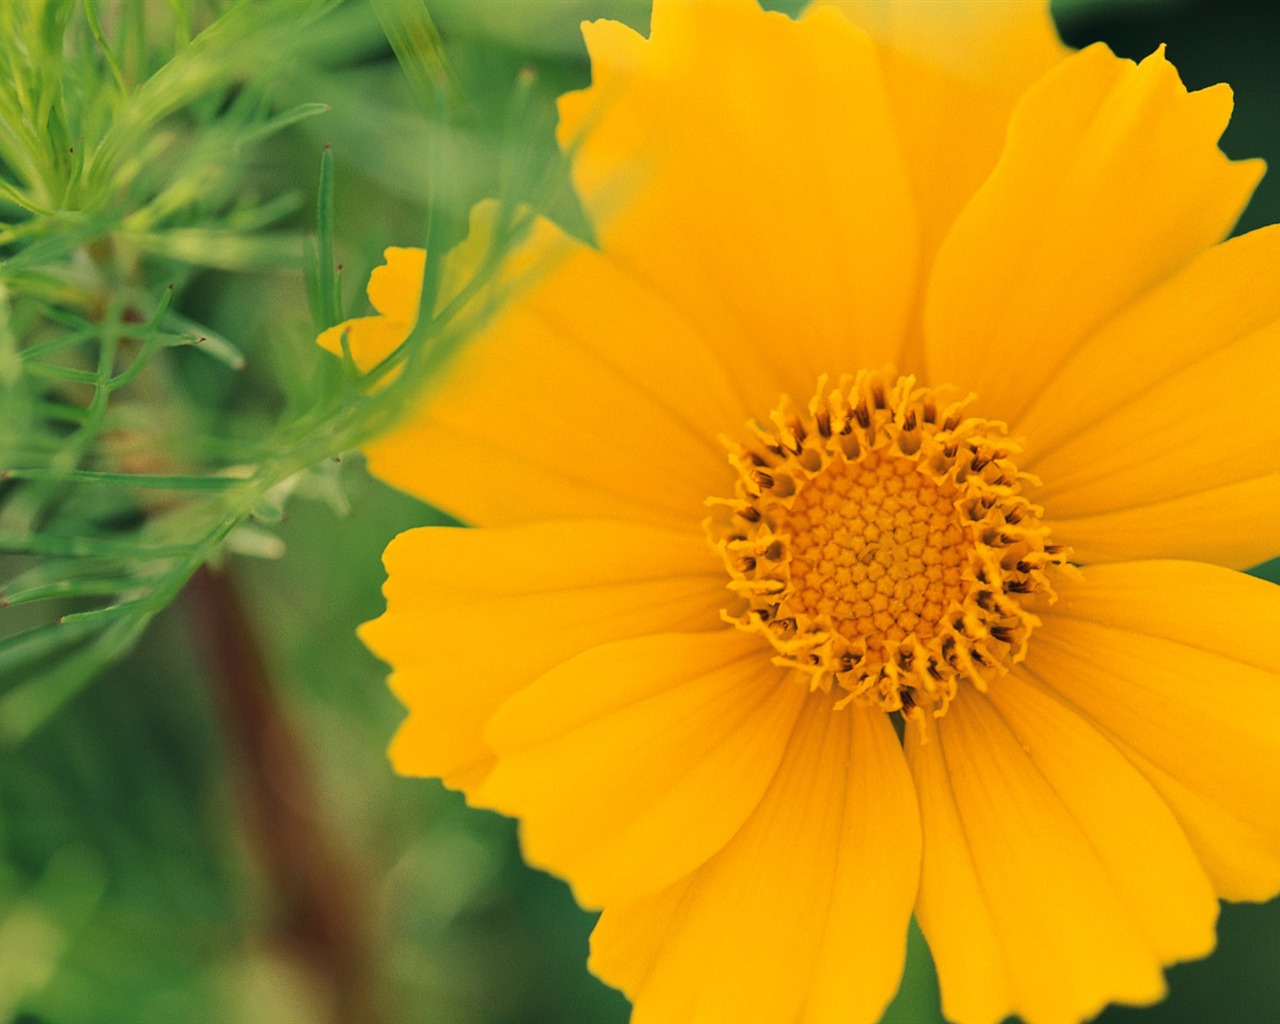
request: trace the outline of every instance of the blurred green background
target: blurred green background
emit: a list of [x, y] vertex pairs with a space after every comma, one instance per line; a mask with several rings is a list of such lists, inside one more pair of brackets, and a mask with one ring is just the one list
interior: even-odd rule
[[[371, 1022], [593, 1023], [625, 1021], [626, 1001], [587, 975], [585, 958], [592, 917], [576, 908], [565, 885], [521, 865], [512, 822], [466, 806], [436, 783], [393, 776], [383, 751], [402, 713], [383, 685], [384, 669], [355, 641], [353, 626], [380, 612], [381, 548], [401, 529], [441, 520], [431, 511], [367, 478], [357, 454], [346, 453], [290, 481], [295, 490], [279, 516], [264, 512], [215, 574], [201, 573], [124, 658], [83, 686], [75, 680], [30, 735], [0, 747], [0, 1019], [30, 1024]], [[631, 0], [437, 1], [425, 4], [443, 45], [444, 64], [408, 4], [277, 4], [308, 15], [275, 39], [281, 50], [255, 108], [260, 118], [304, 104], [326, 104], [245, 148], [229, 143], [199, 150], [196, 140], [253, 87], [254, 63], [192, 95], [190, 119], [169, 111], [145, 128], [189, 138], [199, 167], [236, 185], [172, 202], [192, 214], [161, 240], [138, 239], [140, 288], [178, 279], [176, 308], [211, 339], [229, 339], [245, 358], [220, 360], [186, 346], [161, 352], [163, 380], [182, 400], [155, 399], [176, 420], [175, 435], [217, 438], [227, 466], [304, 394], [291, 381], [314, 360], [315, 283], [310, 308], [302, 259], [271, 261], [277, 250], [190, 259], [178, 232], [217, 214], [227, 224], [243, 195], [280, 208], [249, 236], [297, 246], [315, 230], [322, 151], [329, 147], [333, 177], [333, 249], [345, 308], [364, 311], [363, 284], [384, 246], [454, 238], [471, 203], [493, 193], [534, 202], [570, 223], [577, 214], [552, 144], [553, 96], [589, 81], [579, 21], [610, 16], [645, 30], [648, 5]], [[1068, 43], [1106, 40], [1122, 55], [1140, 58], [1162, 43], [1192, 88], [1227, 80], [1237, 89], [1236, 115], [1222, 145], [1234, 157], [1261, 155], [1280, 168], [1280, 7], [1246, 3], [1076, 2], [1054, 5]], [[1217, 954], [1170, 972], [1171, 998], [1152, 1010], [1109, 1009], [1102, 1020], [1271, 1022], [1280, 1016], [1280, 905], [1225, 908]], [[908, 974], [890, 1021], [938, 1021], [936, 983], [919, 935], [913, 934]], [[1280, 220], [1280, 173], [1264, 181], [1242, 228]], [[228, 4], [187, 4], [192, 32], [225, 15]], [[31, 4], [39, 20], [78, 19], [80, 6]], [[387, 42], [387, 26], [405, 28], [409, 76]], [[0, 614], [5, 635], [36, 621], [17, 606]], [[182, 5], [152, 4], [147, 16], [171, 24]], [[121, 5], [97, 5], [108, 38]], [[4, 577], [26, 565], [19, 551], [0, 563]], [[111, 514], [143, 516], [135, 501]], [[6, 259], [21, 249], [21, 238], [4, 243]], [[47, 236], [79, 229], [67, 219]], [[22, 170], [4, 157], [6, 180]]]

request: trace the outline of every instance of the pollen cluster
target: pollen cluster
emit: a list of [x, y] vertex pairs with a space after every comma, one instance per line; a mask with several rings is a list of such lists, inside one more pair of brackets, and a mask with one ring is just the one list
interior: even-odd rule
[[734, 497], [709, 499], [708, 537], [724, 559], [734, 597], [723, 616], [740, 628], [766, 636], [776, 651], [775, 661], [808, 674], [811, 687], [841, 693], [837, 707], [856, 701], [915, 717], [926, 707], [941, 715], [961, 682], [983, 688], [1025, 655], [1028, 636], [1038, 622], [1030, 606], [1051, 598], [1050, 570], [1066, 561], [1066, 551], [1048, 543], [1048, 531], [1023, 491], [1030, 478], [1015, 467], [1016, 448], [1001, 423], [967, 415], [973, 398], [917, 385], [913, 378], [866, 370], [829, 390], [825, 377], [805, 410], [784, 397], [768, 423], [751, 425], [752, 443], [730, 445], [730, 460], [738, 472]]

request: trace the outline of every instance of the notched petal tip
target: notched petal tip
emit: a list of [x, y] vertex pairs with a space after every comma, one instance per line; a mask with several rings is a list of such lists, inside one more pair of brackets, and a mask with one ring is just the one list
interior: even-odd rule
[[984, 406], [1010, 421], [1020, 419], [1053, 371], [1080, 342], [1144, 292], [1169, 277], [1229, 233], [1252, 194], [1260, 169], [1255, 163], [1232, 163], [1217, 145], [1231, 113], [1229, 93], [1213, 88], [1190, 94], [1160, 48], [1140, 63], [1118, 58], [1100, 42], [1061, 62], [1027, 91], [1013, 113], [1002, 159], [952, 228], [934, 268], [925, 313], [928, 356], [932, 370], [943, 378], [967, 380], [981, 396]]
[[322, 332], [315, 340], [320, 347], [339, 357], [349, 352], [352, 361], [360, 372], [367, 373], [395, 350], [410, 334], [417, 320], [426, 256], [424, 249], [389, 247], [384, 252], [385, 263], [372, 270], [366, 291], [377, 315], [349, 319]]
[[384, 316], [413, 325], [417, 320], [426, 260], [425, 249], [406, 247], [389, 247], [384, 250], [385, 263], [372, 271], [367, 288], [367, 295], [374, 308]]

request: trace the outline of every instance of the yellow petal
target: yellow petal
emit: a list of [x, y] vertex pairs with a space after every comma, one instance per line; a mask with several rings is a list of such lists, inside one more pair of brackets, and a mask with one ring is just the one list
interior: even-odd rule
[[[738, 430], [750, 414], [730, 373], [707, 349], [682, 315], [644, 283], [598, 252], [569, 238], [549, 223], [540, 220], [509, 260], [502, 280], [472, 301], [478, 308], [510, 288], [515, 300], [498, 308], [432, 382], [420, 405], [404, 422], [366, 447], [372, 473], [472, 523], [503, 525], [567, 516], [622, 518], [698, 529], [707, 495], [724, 492], [733, 477], [717, 435]], [[484, 208], [473, 219], [473, 238], [450, 256], [443, 291], [448, 295], [467, 275], [459, 268], [481, 262], [493, 208]]]
[[928, 266], [948, 228], [994, 167], [1004, 145], [1009, 119], [1018, 99], [1033, 82], [1071, 52], [1059, 41], [1047, 0], [987, 0], [964, 3], [932, 3], [909, 0], [830, 0], [830, 4], [871, 35], [877, 44], [920, 218], [922, 264]]
[[955, 701], [922, 742], [917, 729], [907, 731], [907, 750], [920, 796], [925, 845], [918, 918], [937, 963], [945, 1015], [959, 1022], [991, 1022], [1015, 1013], [1031, 1024], [1085, 1019], [1112, 1001], [1146, 1004], [1163, 997], [1162, 963], [1205, 954], [1212, 948], [1217, 907], [1211, 889], [1176, 821], [1151, 787], [1098, 732], [1058, 700], [1014, 674], [992, 684], [990, 699], [971, 690]]
[[317, 344], [335, 355], [342, 356], [342, 341], [344, 334], [352, 361], [361, 372], [367, 372], [377, 365], [408, 337], [414, 324], [379, 316], [369, 316], [350, 319], [326, 330], [317, 337]]
[[988, 700], [1022, 743], [1029, 759], [1048, 782], [1090, 842], [1127, 908], [1163, 964], [1206, 955], [1213, 949], [1218, 906], [1216, 895], [1175, 817], [1157, 793], [1096, 727], [1033, 676], [1009, 677], [1007, 685], [994, 684]]
[[592, 62], [592, 87], [560, 99], [560, 139], [572, 155], [574, 180], [606, 252], [631, 268], [688, 315], [703, 336], [752, 383], [750, 397], [757, 412], [771, 408], [780, 391], [810, 395], [817, 376], [895, 361], [916, 289], [915, 219], [882, 76], [869, 38], [831, 10], [816, 10], [797, 22], [748, 2], [692, 3], [657, 0], [648, 42], [610, 22], [583, 27]]
[[[1279, 321], [1237, 340], [1234, 344], [1167, 377], [1103, 419], [1077, 432], [1070, 440], [1034, 462], [1038, 473], [1043, 474], [1045, 488], [1040, 494], [1053, 521], [1159, 502], [1280, 472], [1280, 423], [1271, 410], [1273, 383], [1280, 374], [1280, 325]], [[1213, 529], [1214, 523], [1195, 523], [1198, 530]]]
[[379, 313], [393, 320], [414, 324], [418, 316], [427, 253], [421, 248], [390, 247], [384, 250], [385, 263], [372, 271], [367, 287], [367, 294], [371, 303]]
[[342, 335], [346, 334], [348, 347], [356, 367], [365, 373], [377, 365], [408, 337], [418, 317], [426, 255], [424, 249], [390, 247], [384, 250], [385, 263], [372, 271], [367, 288], [368, 298], [380, 315], [350, 319], [323, 332], [317, 339], [319, 346], [339, 356], [342, 352]]
[[390, 686], [410, 712], [390, 748], [393, 765], [404, 775], [443, 776], [448, 785], [469, 790], [483, 776], [493, 758], [481, 735], [484, 725], [502, 701], [552, 667], [595, 644], [658, 631], [680, 629], [723, 629], [717, 610], [724, 593], [723, 571], [701, 537], [626, 523], [579, 521], [477, 531], [453, 528], [425, 528], [406, 532], [392, 541], [385, 554], [387, 612], [359, 629], [361, 638], [375, 654], [392, 665]]
[[925, 719], [927, 738], [921, 742], [914, 726], [904, 732], [906, 753], [918, 796], [921, 824], [929, 839], [924, 846], [916, 918], [924, 930], [942, 987], [944, 1013], [959, 1024], [1002, 1021], [1020, 998], [1002, 947], [1006, 939], [987, 899], [984, 882], [969, 845], [968, 822], [962, 817], [947, 761], [933, 719]]
[[987, 94], [1002, 93], [1010, 97], [1010, 111], [1017, 95], [1053, 64], [1072, 52], [1060, 42], [1047, 0], [969, 0], [941, 3], [925, 0], [824, 0], [824, 5], [837, 8], [888, 52], [911, 57]]
[[1271, 414], [1274, 381], [1280, 373], [1280, 291], [1273, 285], [1280, 273], [1280, 228], [1266, 228], [1215, 247], [1090, 336], [1057, 371], [1016, 429], [1027, 438], [1028, 468], [1046, 482], [1037, 499], [1045, 503], [1058, 540], [1073, 545], [1082, 561], [1153, 557], [1187, 557], [1247, 568], [1280, 551], [1280, 419]]
[[1280, 687], [1280, 650], [1275, 641], [1280, 614], [1280, 587], [1220, 568], [1185, 562], [1139, 562], [1088, 567], [1083, 583], [1063, 583], [1060, 602], [1046, 615], [1031, 644], [1026, 666], [1108, 732], [1146, 774], [1177, 815], [1221, 896], [1231, 899], [1265, 900], [1280, 891]]
[[520, 818], [522, 844], [527, 861], [568, 879], [580, 903], [589, 907], [633, 899], [663, 888], [699, 866], [724, 846], [755, 808], [776, 770], [808, 690], [771, 662], [772, 651], [762, 639], [728, 627], [720, 632], [646, 636], [596, 647], [554, 669], [504, 703], [484, 733], [498, 760], [475, 802]]
[[1257, 564], [1280, 551], [1280, 473], [1274, 473], [1188, 494], [1091, 515], [1051, 517], [1055, 539], [1071, 545], [1076, 556], [1085, 562], [1099, 562], [1122, 558], [1195, 558], [1233, 568], [1246, 568]]
[[757, 809], [723, 851], [684, 880], [651, 897], [606, 909], [592, 937], [591, 970], [629, 995], [634, 1005], [633, 1024], [751, 1021], [853, 1024], [877, 1019], [899, 984], [905, 950], [906, 927], [918, 872], [919, 830], [911, 784], [894, 731], [881, 711], [858, 708], [833, 713], [828, 694], [810, 696], [776, 776]]
[[994, 172], [957, 221], [939, 253], [924, 313], [929, 376], [975, 390], [986, 414], [1016, 421], [1055, 369], [1088, 334], [1147, 288], [1172, 274], [1229, 232], [1261, 174], [1261, 162], [1231, 163], [1215, 145], [1232, 111], [1231, 91], [1223, 85], [1188, 94], [1160, 50], [1136, 66], [1097, 44], [1064, 60], [1029, 90], [1013, 114], [1006, 148]]

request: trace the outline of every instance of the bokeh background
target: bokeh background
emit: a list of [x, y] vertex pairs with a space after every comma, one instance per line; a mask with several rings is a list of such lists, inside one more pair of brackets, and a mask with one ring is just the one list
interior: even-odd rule
[[[626, 1020], [628, 1004], [584, 969], [592, 916], [576, 907], [565, 885], [521, 864], [512, 821], [470, 808], [435, 782], [393, 776], [383, 752], [402, 713], [383, 685], [384, 670], [353, 637], [354, 626], [380, 612], [381, 549], [395, 533], [442, 517], [366, 477], [358, 454], [348, 451], [307, 476], [278, 517], [264, 517], [257, 540], [195, 578], [125, 657], [80, 686], [31, 735], [0, 748], [0, 1020], [30, 1024], [288, 1024], [315, 1021], [403, 1024], [607, 1024]], [[314, 234], [322, 151], [332, 153], [334, 250], [346, 309], [364, 310], [363, 283], [384, 246], [422, 244], [430, 212], [445, 238], [475, 200], [508, 188], [571, 224], [578, 215], [552, 144], [553, 96], [590, 80], [579, 21], [608, 16], [647, 30], [648, 5], [630, 0], [429, 0], [426, 6], [448, 62], [448, 88], [423, 89], [397, 60], [374, 6], [351, 0], [305, 22], [286, 67], [275, 69], [266, 102], [276, 111], [319, 102], [329, 109], [288, 126], [251, 152], [213, 151], [208, 160], [235, 162], [246, 188], [264, 196], [295, 195], [298, 203], [271, 230]], [[1054, 4], [1061, 31], [1074, 46], [1105, 39], [1119, 54], [1140, 59], [1162, 43], [1191, 88], [1226, 80], [1236, 89], [1236, 114], [1222, 145], [1232, 157], [1263, 156], [1280, 168], [1280, 4], [1127, 0]], [[231, 340], [245, 356], [243, 367], [174, 350], [169, 372], [202, 422], [248, 437], [289, 401], [288, 375], [314, 358], [305, 275], [297, 267], [197, 267], [181, 288], [182, 313]], [[1215, 956], [1171, 970], [1169, 1001], [1148, 1010], [1108, 1009], [1105, 1022], [1272, 1022], [1280, 1016], [1280, 905], [1225, 907]], [[923, 942], [913, 933], [907, 975], [889, 1021], [940, 1021], [936, 984]], [[1265, 180], [1241, 228], [1280, 220], [1280, 173]], [[206, 24], [221, 14], [221, 4], [198, 4], [195, 19]]]

